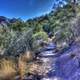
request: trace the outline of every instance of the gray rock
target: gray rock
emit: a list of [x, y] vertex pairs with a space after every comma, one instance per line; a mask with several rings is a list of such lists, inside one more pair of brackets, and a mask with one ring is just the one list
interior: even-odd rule
[[[65, 79], [64, 80], [68, 79], [67, 80], [79, 80], [80, 76], [79, 76], [79, 73], [80, 73], [78, 70], [80, 69], [80, 54], [79, 53], [80, 53], [80, 46], [79, 43], [78, 44], [76, 43], [75, 45], [74, 44], [71, 46], [71, 48], [60, 56], [60, 57], [57, 57], [56, 62], [55, 62], [55, 74], [57, 76]], [[77, 77], [77, 78], [74, 77]], [[78, 77], [79, 77], [79, 78]], [[77, 78], [78, 78], [78, 79]]]

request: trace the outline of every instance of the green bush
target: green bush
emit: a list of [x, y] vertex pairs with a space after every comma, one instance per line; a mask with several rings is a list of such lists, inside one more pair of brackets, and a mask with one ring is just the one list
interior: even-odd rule
[[38, 40], [42, 39], [43, 40], [47, 41], [48, 37], [47, 33], [46, 33], [42, 31], [41, 31], [37, 33], [36, 32], [33, 36], [33, 39]]

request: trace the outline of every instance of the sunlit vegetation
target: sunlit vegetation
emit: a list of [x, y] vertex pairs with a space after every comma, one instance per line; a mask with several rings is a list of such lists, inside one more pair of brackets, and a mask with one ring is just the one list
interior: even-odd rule
[[13, 77], [14, 79], [14, 77], [16, 74], [16, 70], [15, 63], [11, 60], [2, 59], [1, 61], [0, 59], [0, 79], [3, 80], [11, 80]]
[[[59, 47], [61, 50], [62, 46], [62, 43], [66, 43], [69, 44], [75, 39], [75, 35], [77, 37], [79, 35], [80, 29], [78, 26], [80, 26], [80, 19], [78, 18], [80, 14], [80, 5], [77, 5], [75, 14], [77, 15], [75, 17], [74, 12], [72, 4], [71, 3], [62, 7], [58, 7], [55, 11], [52, 11], [48, 14], [32, 19], [30, 19], [26, 21], [25, 22], [20, 19], [14, 19], [9, 22], [10, 23], [5, 22], [0, 23], [0, 58], [1, 56], [0, 63], [0, 80], [15, 80], [16, 76], [17, 76], [22, 80], [26, 77], [24, 76], [30, 74], [42, 75], [40, 74], [44, 75], [48, 72], [47, 65], [46, 66], [41, 62], [42, 63], [37, 63], [36, 58], [36, 54], [35, 54], [38, 49], [41, 49], [42, 46], [41, 45], [39, 42], [39, 41], [48, 43], [50, 40], [55, 42]], [[77, 26], [76, 25], [75, 27], [76, 21], [78, 25]], [[76, 27], [77, 31], [75, 29]]]

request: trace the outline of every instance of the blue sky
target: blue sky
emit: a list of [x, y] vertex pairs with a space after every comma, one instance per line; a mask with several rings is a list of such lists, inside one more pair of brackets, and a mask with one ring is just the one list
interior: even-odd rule
[[55, 0], [0, 0], [0, 16], [5, 16], [10, 18], [14, 17], [18, 18], [27, 19], [34, 17], [39, 16], [48, 12], [52, 9], [53, 4]]

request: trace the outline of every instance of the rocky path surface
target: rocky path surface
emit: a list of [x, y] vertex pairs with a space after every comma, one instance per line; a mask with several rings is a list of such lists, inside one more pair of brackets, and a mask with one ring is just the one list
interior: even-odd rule
[[58, 54], [60, 53], [55, 53], [56, 46], [54, 45], [56, 44], [50, 43], [47, 47], [46, 46], [44, 51], [40, 53], [40, 59], [45, 63], [43, 64], [48, 64], [46, 66], [49, 68], [47, 73], [46, 76], [42, 77], [44, 78], [40, 80], [80, 80], [80, 44], [78, 43], [72, 43], [74, 44], [70, 45], [70, 48], [65, 51], [65, 52], [60, 55]]
[[[24, 80], [80, 80], [80, 43], [78, 42], [73, 42], [73, 43], [69, 45], [70, 46], [66, 48], [61, 50], [62, 51], [57, 51], [57, 48], [55, 43], [49, 42], [48, 44], [41, 49], [40, 50], [38, 57], [38, 58], [42, 63], [43, 61], [42, 65], [39, 66], [36, 71], [38, 71], [41, 73], [39, 73], [40, 75], [35, 74], [37, 75], [31, 74], [33, 75], [28, 78], [27, 76]], [[18, 80], [20, 79], [15, 79]], [[40, 67], [40, 71], [39, 70]]]

